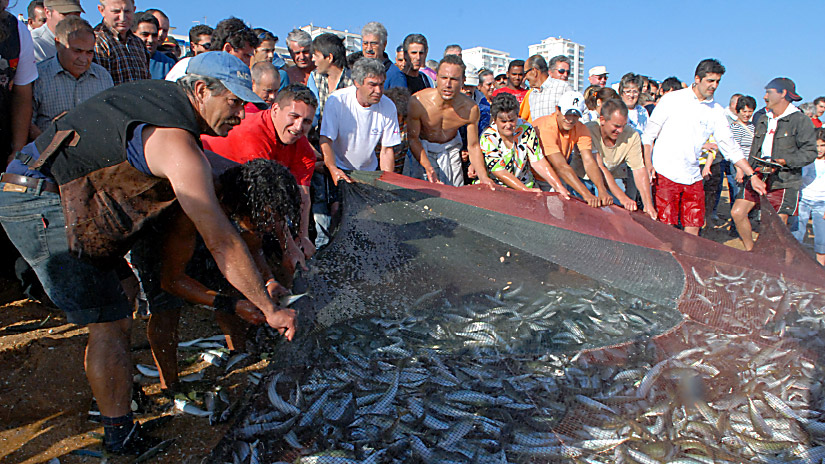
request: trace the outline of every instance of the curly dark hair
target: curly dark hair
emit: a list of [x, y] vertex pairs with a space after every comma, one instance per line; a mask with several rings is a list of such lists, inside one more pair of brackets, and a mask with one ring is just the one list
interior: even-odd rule
[[517, 98], [513, 95], [508, 93], [501, 93], [492, 98], [491, 109], [490, 111], [493, 122], [499, 113], [507, 113], [514, 112], [518, 113], [519, 105]]
[[249, 44], [252, 48], [256, 48], [259, 44], [259, 40], [255, 32], [240, 19], [234, 17], [230, 17], [219, 22], [213, 31], [210, 51], [221, 51], [227, 42], [234, 48], [243, 48], [245, 44]]
[[289, 227], [293, 235], [297, 234], [300, 218], [300, 192], [295, 178], [286, 167], [274, 161], [263, 159], [256, 159], [226, 170], [219, 178], [221, 202], [230, 212], [233, 217], [249, 217], [258, 231], [264, 231], [279, 220], [283, 220]]

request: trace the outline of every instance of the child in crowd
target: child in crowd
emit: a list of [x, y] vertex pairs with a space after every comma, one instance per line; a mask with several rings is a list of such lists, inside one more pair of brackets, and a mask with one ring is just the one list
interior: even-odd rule
[[806, 234], [809, 219], [813, 217], [814, 250], [816, 254], [816, 261], [825, 266], [825, 128], [818, 128], [816, 132], [816, 139], [817, 157], [815, 161], [803, 168], [802, 187], [798, 216], [790, 218], [790, 229], [795, 238], [802, 243]]

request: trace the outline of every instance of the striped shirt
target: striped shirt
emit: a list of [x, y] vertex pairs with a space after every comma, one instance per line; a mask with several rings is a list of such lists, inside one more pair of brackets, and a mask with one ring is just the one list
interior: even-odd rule
[[78, 105], [89, 98], [114, 85], [111, 77], [105, 69], [96, 63], [91, 63], [90, 68], [77, 79], [62, 67], [56, 56], [54, 56], [37, 64], [39, 78], [34, 82], [33, 91], [33, 114], [32, 123], [42, 130], [46, 129], [54, 118]]
[[755, 126], [752, 122], [748, 122], [747, 125], [743, 125], [738, 120], [730, 124], [730, 128], [734, 139], [740, 147], [744, 155], [748, 155], [750, 152], [754, 136]]
[[[310, 84], [308, 87], [315, 93], [318, 100], [318, 107], [316, 112], [319, 118], [323, 116], [323, 112], [326, 101], [330, 95], [329, 86], [328, 75], [312, 71], [308, 84]], [[344, 68], [335, 89], [334, 90], [342, 89], [354, 85], [350, 69]], [[314, 86], [310, 85], [314, 82]]]
[[149, 64], [150, 55], [142, 40], [135, 35], [131, 31], [127, 32], [126, 40], [121, 40], [119, 35], [116, 35], [102, 22], [95, 27], [96, 40], [94, 61], [104, 67], [110, 74], [115, 85], [127, 82], [144, 79], [150, 79]]

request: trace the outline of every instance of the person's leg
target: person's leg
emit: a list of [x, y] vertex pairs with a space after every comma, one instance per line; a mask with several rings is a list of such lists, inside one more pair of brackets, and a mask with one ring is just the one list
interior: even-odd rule
[[741, 240], [746, 251], [751, 251], [754, 245], [750, 220], [748, 216], [751, 210], [755, 207], [756, 203], [740, 198], [735, 201], [731, 211], [731, 215]]
[[228, 314], [217, 312], [215, 314], [217, 323], [221, 328], [225, 336], [227, 344], [229, 350], [234, 351], [245, 351], [246, 336], [249, 325], [239, 317], [233, 314]]
[[147, 324], [147, 336], [155, 362], [160, 374], [160, 385], [162, 390], [175, 390], [178, 386], [178, 370], [177, 357], [178, 327], [180, 315], [180, 308], [157, 311], [153, 311]]
[[700, 230], [705, 224], [706, 211], [705, 202], [708, 193], [703, 184], [702, 180], [690, 185], [680, 185], [682, 194], [681, 198], [680, 217], [684, 232], [694, 235], [698, 235]]
[[131, 318], [125, 318], [117, 321], [88, 324], [89, 338], [87, 345], [84, 362], [87, 376], [93, 393], [97, 401], [102, 415], [109, 417], [119, 417], [131, 413], [131, 393], [132, 365], [130, 345], [131, 326], [132, 322]]
[[655, 207], [658, 213], [658, 220], [663, 223], [668, 225], [677, 226], [679, 222], [680, 203], [679, 198], [679, 193], [675, 183], [661, 175], [657, 175], [654, 181], [656, 187], [654, 193], [654, 199]]
[[790, 217], [788, 223], [790, 232], [799, 243], [803, 243], [807, 230], [807, 226], [812, 214], [812, 207], [814, 203], [803, 199], [800, 203], [798, 216]]
[[810, 204], [810, 209], [813, 221], [814, 243], [814, 250], [816, 254], [816, 260], [821, 265], [825, 265], [825, 219], [823, 219], [823, 215], [825, 215], [825, 201], [815, 201]]

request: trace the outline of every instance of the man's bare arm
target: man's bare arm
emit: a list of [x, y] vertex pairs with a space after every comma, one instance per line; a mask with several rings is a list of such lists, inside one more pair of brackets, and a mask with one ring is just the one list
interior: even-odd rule
[[649, 182], [652, 183], [655, 178], [656, 174], [652, 161], [652, 145], [646, 144], [643, 147], [643, 153], [645, 166], [648, 174]]
[[656, 220], [658, 214], [652, 198], [649, 176], [647, 170], [643, 168], [632, 170], [632, 173], [637, 189], [640, 193], [644, 207], [644, 211], [651, 219]]
[[353, 182], [345, 172], [336, 166], [335, 159], [335, 154], [332, 145], [332, 141], [329, 137], [321, 135], [320, 138], [320, 145], [324, 158], [324, 162], [336, 186], [337, 186], [340, 179], [349, 183]]
[[15, 153], [19, 151], [25, 146], [28, 141], [29, 132], [33, 111], [32, 101], [33, 87], [33, 83], [23, 85], [14, 85], [12, 91], [10, 108], [11, 118], [11, 154], [7, 160], [7, 164], [11, 162]]
[[545, 157], [549, 160], [551, 165], [565, 183], [570, 186], [583, 197], [590, 207], [597, 207], [601, 206], [598, 198], [589, 191], [581, 181], [575, 172], [564, 157], [561, 152], [548, 153]]
[[539, 175], [542, 178], [553, 187], [554, 190], [566, 199], [570, 199], [570, 194], [555, 171], [546, 157], [542, 157], [538, 162], [532, 163], [531, 161], [531, 166]]
[[605, 185], [601, 168], [598, 161], [598, 155], [589, 150], [585, 149], [586, 150], [580, 150], [580, 155], [584, 169], [591, 182], [594, 184], [598, 192], [598, 198], [600, 206], [607, 206], [613, 203], [612, 198], [609, 194]]
[[480, 111], [478, 106], [474, 105], [471, 110], [470, 117], [470, 122], [467, 126], [467, 145], [470, 163], [474, 169], [480, 183], [488, 186], [494, 189], [496, 184], [489, 176], [480, 147], [478, 129], [478, 123], [480, 116]]
[[194, 139], [188, 132], [179, 129], [150, 127], [144, 130], [144, 148], [148, 167], [154, 175], [168, 179], [184, 212], [194, 224], [227, 280], [265, 314], [268, 324], [280, 331], [291, 341], [295, 332], [295, 313], [291, 310], [278, 308], [265, 289], [265, 283], [245, 243], [223, 212], [215, 193], [210, 166]]
[[435, 183], [441, 183], [424, 149], [420, 139], [421, 123], [421, 118], [426, 114], [426, 110], [416, 97], [412, 96], [409, 102], [409, 108], [407, 122], [407, 134], [411, 152], [416, 159], [421, 165], [425, 172], [429, 181]]
[[388, 147], [382, 146], [379, 156], [379, 169], [385, 172], [393, 172], [395, 167], [395, 152], [393, 147]]

